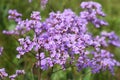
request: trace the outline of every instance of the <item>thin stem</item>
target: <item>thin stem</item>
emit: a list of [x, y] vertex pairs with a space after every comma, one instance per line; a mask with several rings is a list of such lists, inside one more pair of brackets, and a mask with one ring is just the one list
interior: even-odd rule
[[34, 75], [32, 70], [31, 69], [32, 75], [32, 80], [34, 80]]
[[48, 70], [47, 79], [47, 80], [51, 80], [52, 73], [53, 71], [53, 66], [50, 70], [49, 72]]
[[63, 68], [59, 69], [51, 73], [53, 74], [59, 71], [63, 70]]
[[[41, 80], [41, 68], [39, 68], [37, 69], [39, 69], [38, 72], [38, 80]], [[41, 58], [39, 56], [39, 59], [40, 63], [39, 61], [40, 67], [41, 67]], [[39, 48], [38, 52], [40, 56], [40, 54], [41, 50]]]
[[[53, 74], [59, 71], [63, 70], [63, 68], [59, 69], [51, 73]], [[70, 67], [66, 67], [66, 69], [70, 68], [71, 67], [76, 67], [74, 66], [68, 66]]]
[[41, 69], [37, 68], [39, 69], [38, 72], [38, 80], [41, 80]]

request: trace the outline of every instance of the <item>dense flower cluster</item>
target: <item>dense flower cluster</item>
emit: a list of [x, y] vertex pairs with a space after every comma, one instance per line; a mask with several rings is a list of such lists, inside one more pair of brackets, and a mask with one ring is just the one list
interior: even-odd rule
[[97, 16], [100, 15], [98, 16], [103, 16], [104, 18], [105, 14], [102, 10], [102, 8], [100, 4], [99, 3], [90, 1], [91, 2], [82, 2], [81, 5], [82, 9], [87, 9], [85, 11], [81, 12], [81, 17], [84, 18], [89, 21], [95, 25], [95, 27], [99, 28], [101, 25], [108, 25], [108, 23], [103, 20], [98, 19]]
[[[114, 66], [120, 66], [120, 63], [113, 59], [113, 54], [106, 50], [104, 48], [109, 46], [110, 44], [116, 46], [116, 47], [120, 47], [120, 40], [118, 36], [113, 32], [108, 33], [104, 31], [99, 35], [93, 36], [92, 33], [88, 32], [88, 24], [89, 22], [93, 24], [97, 29], [101, 26], [106, 26], [109, 24], [103, 20], [99, 19], [98, 16], [105, 16], [104, 12], [102, 10], [101, 5], [95, 2], [89, 1], [90, 2], [85, 2], [81, 3], [81, 7], [86, 10], [80, 12], [80, 15], [76, 15], [71, 9], [65, 9], [62, 13], [59, 11], [55, 13], [56, 12], [51, 12], [46, 20], [42, 22], [41, 19], [40, 14], [41, 13], [36, 11], [31, 14], [31, 18], [29, 21], [28, 19], [24, 20], [21, 19], [21, 14], [15, 11], [16, 10], [10, 11], [10, 19], [14, 19], [17, 23], [17, 24], [16, 28], [12, 31], [3, 31], [3, 33], [8, 34], [22, 35], [27, 33], [31, 31], [33, 32], [33, 38], [28, 35], [24, 38], [17, 39], [21, 45], [17, 47], [17, 51], [20, 53], [17, 56], [17, 58], [21, 58], [24, 54], [29, 52], [32, 51], [36, 52], [36, 57], [37, 61], [36, 64], [38, 68], [39, 66], [42, 70], [46, 70], [51, 67], [52, 67], [57, 64], [58, 65], [60, 65], [64, 70], [68, 64], [77, 67], [79, 71], [84, 68], [90, 67], [92, 72], [95, 73], [99, 72], [102, 70], [104, 71], [108, 69], [109, 70], [113, 73], [114, 73]], [[87, 49], [89, 48], [93, 48], [91, 50]]]
[[115, 56], [106, 50], [102, 50], [104, 49], [100, 50], [95, 52], [96, 51], [92, 52], [92, 53], [94, 57], [95, 58], [92, 58], [91, 62], [92, 66], [91, 64], [92, 72], [95, 73], [100, 71], [101, 68], [103, 72], [104, 71], [107, 69], [110, 70], [113, 75], [114, 73], [113, 67], [116, 65], [120, 66], [120, 63], [113, 59], [113, 56]]

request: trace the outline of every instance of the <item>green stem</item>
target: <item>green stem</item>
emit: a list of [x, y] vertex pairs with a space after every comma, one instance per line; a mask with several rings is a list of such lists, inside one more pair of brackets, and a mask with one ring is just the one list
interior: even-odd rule
[[38, 74], [38, 80], [41, 80], [41, 69], [39, 69]]

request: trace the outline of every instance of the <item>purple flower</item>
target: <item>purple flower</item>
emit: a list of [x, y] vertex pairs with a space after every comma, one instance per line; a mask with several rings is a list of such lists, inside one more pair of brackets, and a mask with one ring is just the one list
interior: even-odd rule
[[108, 43], [113, 45], [117, 47], [120, 47], [120, 37], [119, 37], [113, 32], [109, 32], [109, 33], [104, 31], [100, 33], [102, 34], [101, 35], [107, 38], [108, 38]]
[[9, 14], [8, 19], [12, 19], [16, 21], [17, 22], [21, 21], [21, 16], [23, 15], [19, 13], [15, 10], [9, 10], [8, 12]]
[[48, 0], [41, 0], [41, 8], [44, 9], [45, 8], [47, 3], [48, 3]]
[[29, 36], [28, 35], [25, 39], [23, 38], [19, 39], [18, 41], [19, 41], [21, 46], [17, 47], [17, 49], [16, 49], [19, 53], [17, 56], [17, 58], [19, 58], [26, 53], [32, 50], [35, 44], [33, 44], [35, 43], [31, 41]]
[[16, 75], [25, 74], [25, 71], [23, 70], [16, 70], [16, 74], [18, 74]]
[[16, 70], [16, 73], [10, 76], [9, 75], [10, 80], [15, 80], [15, 78], [19, 75], [25, 74], [25, 71], [23, 70]]
[[10, 80], [15, 80], [15, 79], [17, 76], [17, 74], [12, 74], [14, 75], [9, 76]]
[[3, 78], [8, 76], [9, 75], [5, 72], [5, 68], [1, 68], [0, 71], [0, 75], [1, 73], [0, 77]]
[[87, 2], [83, 2], [81, 3], [81, 7], [84, 9], [88, 9], [80, 13], [81, 18], [83, 18], [92, 23], [93, 23], [96, 28], [98, 28], [102, 25], [107, 26], [108, 24], [106, 21], [98, 19], [97, 16], [97, 15], [101, 16], [105, 16], [104, 12], [103, 12], [100, 4], [96, 2], [91, 1]]
[[92, 53], [94, 57], [92, 58], [90, 67], [92, 68], [92, 72], [95, 73], [100, 72], [98, 71], [103, 70], [104, 71], [108, 69], [108, 71], [109, 69], [111, 73], [114, 74], [114, 68], [112, 67], [116, 66], [120, 66], [120, 63], [114, 59], [113, 58], [113, 54], [112, 54], [109, 52], [105, 50], [101, 50], [98, 52], [92, 52]]
[[30, 4], [32, 1], [32, 0], [28, 0]]
[[0, 47], [0, 55], [2, 55], [3, 49], [3, 47]]
[[36, 11], [33, 11], [32, 15], [31, 13], [31, 18], [34, 20], [41, 20], [40, 12]]

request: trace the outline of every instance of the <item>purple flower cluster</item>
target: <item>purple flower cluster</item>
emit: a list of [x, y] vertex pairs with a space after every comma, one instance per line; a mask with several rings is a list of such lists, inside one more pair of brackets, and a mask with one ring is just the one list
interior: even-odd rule
[[15, 80], [15, 78], [19, 75], [25, 74], [25, 71], [23, 70], [16, 70], [16, 73], [10, 76], [9, 75], [10, 80]]
[[101, 35], [107, 38], [108, 38], [108, 43], [117, 47], [120, 47], [120, 39], [113, 31], [108, 33], [104, 31], [100, 33], [102, 34]]
[[[110, 43], [111, 44], [117, 47], [120, 47], [120, 40], [118, 36], [113, 32], [107, 33], [108, 32], [103, 32], [99, 35], [95, 36], [92, 35], [92, 33], [88, 32], [88, 23], [92, 23], [97, 29], [101, 26], [105, 26], [109, 24], [103, 20], [99, 19], [98, 16], [105, 16], [104, 12], [102, 10], [101, 5], [95, 2], [90, 1], [88, 2], [83, 2], [81, 5], [82, 8], [86, 10], [80, 12], [80, 15], [76, 15], [71, 9], [65, 9], [62, 13], [59, 11], [55, 13], [56, 12], [51, 12], [46, 20], [42, 22], [41, 19], [40, 12], [35, 11], [31, 14], [31, 18], [30, 20], [26, 19], [27, 20], [18, 19], [20, 13], [14, 11], [14, 10], [10, 12], [10, 16], [13, 12], [15, 17], [10, 19], [14, 19], [17, 23], [16, 29], [11, 32], [9, 31], [4, 31], [2, 32], [6, 34], [25, 35], [26, 33], [26, 37], [18, 39], [20, 46], [17, 47], [17, 51], [20, 53], [17, 56], [17, 58], [21, 58], [24, 54], [29, 52], [32, 51], [36, 52], [36, 58], [37, 62], [36, 63], [37, 67], [39, 67], [43, 70], [47, 70], [49, 68], [54, 66], [55, 65], [60, 65], [64, 70], [68, 64], [72, 65], [70, 66], [75, 66], [78, 68], [78, 72], [79, 71], [84, 68], [90, 67], [92, 72], [95, 73], [99, 72], [102, 70], [104, 71], [108, 69], [109, 70], [113, 73], [114, 73], [114, 66], [120, 66], [120, 63], [114, 59], [113, 58], [113, 54], [106, 50], [104, 50], [104, 47], [108, 47]], [[33, 32], [33, 36], [31, 38], [27, 33], [31, 31]], [[92, 48], [93, 49], [89, 50], [88, 49], [88, 48]], [[92, 54], [92, 57], [88, 56]]]
[[[37, 27], [38, 29], [40, 25], [41, 27], [41, 21], [40, 23], [41, 17], [40, 16], [40, 12], [35, 11], [37, 12], [33, 11], [33, 13], [31, 15], [31, 20], [25, 19], [27, 20], [22, 20], [17, 18], [19, 17], [14, 17], [14, 20], [18, 20], [17, 23], [17, 24], [14, 30], [8, 31], [4, 30], [3, 33], [9, 35], [13, 34], [16, 35], [24, 35], [27, 31], [28, 33], [31, 29], [35, 29], [35, 31], [39, 30], [35, 28]], [[15, 10], [10, 10], [12, 14], [13, 12], [15, 15], [14, 16], [18, 16], [15, 14], [21, 14], [19, 13]], [[8, 15], [12, 16], [11, 14]]]
[[9, 13], [8, 19], [12, 19], [16, 21], [17, 22], [21, 20], [21, 18], [19, 18], [23, 15], [19, 13], [15, 10], [9, 10], [8, 14]]
[[41, 8], [44, 9], [45, 8], [47, 3], [48, 3], [48, 0], [41, 0]]
[[82, 18], [84, 18], [88, 20], [89, 22], [93, 23], [96, 28], [98, 28], [103, 25], [105, 25], [105, 26], [109, 24], [103, 20], [97, 18], [97, 16], [101, 16], [104, 17], [105, 15], [105, 14], [102, 10], [102, 8], [100, 4], [96, 2], [88, 1], [90, 2], [82, 2], [81, 5], [82, 9], [86, 9], [86, 10], [80, 13]]
[[30, 41], [30, 37], [26, 37], [26, 39], [22, 38], [17, 41], [19, 41], [21, 46], [17, 47], [17, 51], [19, 51], [19, 55], [18, 53], [17, 58], [19, 58], [26, 53], [32, 50], [32, 49], [34, 45], [34, 43]]
[[110, 70], [113, 75], [114, 73], [114, 66], [120, 66], [120, 63], [118, 62], [114, 59], [113, 60], [114, 55], [109, 52], [109, 51], [101, 49], [100, 51], [96, 51], [92, 52], [92, 56], [93, 54], [94, 58], [92, 58], [91, 62], [92, 66], [91, 64], [92, 72], [95, 73], [101, 71], [99, 70], [105, 71], [106, 69]]
[[2, 78], [3, 80], [3, 78], [8, 76], [9, 75], [5, 72], [5, 68], [1, 68], [0, 71], [0, 78]]
[[0, 79], [5, 79], [3, 78], [9, 77], [10, 80], [15, 80], [15, 78], [19, 75], [25, 74], [25, 71], [23, 70], [16, 70], [16, 73], [10, 76], [7, 75], [9, 74], [5, 72], [5, 68], [1, 68], [0, 71]]

